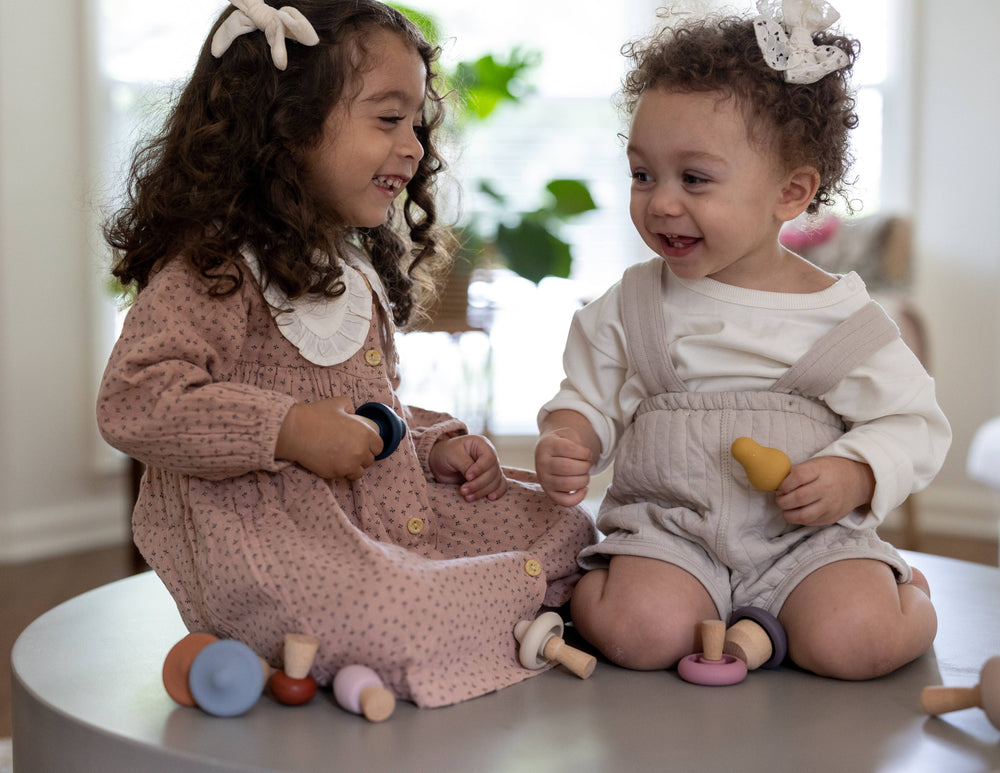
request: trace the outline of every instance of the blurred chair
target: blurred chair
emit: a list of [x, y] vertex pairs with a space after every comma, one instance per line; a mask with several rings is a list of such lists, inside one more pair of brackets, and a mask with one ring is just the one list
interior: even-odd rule
[[[802, 225], [797, 221], [788, 225], [782, 232], [781, 241], [790, 249], [826, 270], [840, 275], [856, 271], [865, 282], [872, 297], [882, 305], [899, 327], [903, 339], [930, 373], [929, 342], [924, 320], [912, 297], [912, 227], [909, 219], [891, 215], [875, 215], [846, 221], [832, 215], [818, 222]], [[902, 504], [904, 549], [919, 550], [920, 536], [917, 497], [914, 493]]]

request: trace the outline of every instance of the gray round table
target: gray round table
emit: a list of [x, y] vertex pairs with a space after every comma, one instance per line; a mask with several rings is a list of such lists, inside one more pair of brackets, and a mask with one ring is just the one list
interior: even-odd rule
[[249, 713], [234, 719], [217, 718], [173, 703], [162, 688], [160, 673], [166, 651], [186, 633], [170, 597], [152, 572], [101, 587], [58, 606], [32, 623], [17, 640], [13, 652], [14, 763], [17, 773], [92, 771], [164, 772], [242, 770], [309, 771], [352, 770], [401, 771], [635, 771], [893, 771], [951, 773], [1000, 769], [1000, 734], [975, 707], [934, 719], [921, 713], [918, 696], [925, 684], [975, 685], [985, 659], [1000, 653], [1000, 569], [921, 554], [906, 554], [928, 577], [939, 614], [940, 630], [932, 652], [890, 676], [870, 682], [850, 683], [820, 678], [792, 668], [752, 672], [742, 684], [731, 687], [699, 687], [685, 683], [673, 672], [630, 672], [601, 661], [588, 681], [556, 669], [488, 696], [443, 709], [421, 709], [401, 702], [390, 720], [377, 725], [339, 709], [326, 689], [305, 707], [290, 708], [263, 697]]

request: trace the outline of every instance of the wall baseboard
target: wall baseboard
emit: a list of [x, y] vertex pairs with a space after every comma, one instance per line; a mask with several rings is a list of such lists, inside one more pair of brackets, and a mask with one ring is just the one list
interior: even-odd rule
[[[925, 534], [936, 534], [986, 540], [997, 540], [1000, 532], [1000, 494], [971, 484], [954, 486], [934, 485], [916, 495], [918, 528]], [[900, 512], [896, 511], [887, 518], [886, 523], [894, 526], [901, 523]]]
[[[125, 543], [130, 537], [125, 511], [127, 504], [122, 496], [104, 496], [83, 502], [14, 512], [0, 516], [0, 564], [17, 563], [54, 557], [64, 554]], [[933, 486], [917, 495], [918, 528], [924, 533], [997, 541], [1000, 531], [1000, 494], [975, 486]], [[595, 498], [587, 502], [595, 512], [607, 482], [603, 474], [594, 489]], [[898, 526], [901, 522], [901, 513], [897, 510], [886, 519], [887, 525]]]
[[130, 539], [128, 523], [125, 515], [127, 504], [122, 496], [105, 496], [81, 502], [7, 513], [0, 516], [0, 564], [17, 563], [54, 557], [70, 553], [125, 543]]

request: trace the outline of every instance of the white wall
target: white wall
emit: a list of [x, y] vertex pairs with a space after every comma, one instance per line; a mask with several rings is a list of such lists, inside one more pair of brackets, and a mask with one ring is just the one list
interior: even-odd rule
[[[95, 117], [86, 110], [93, 71], [84, 39], [89, 25], [85, 0], [51, 0], [42, 4], [0, 0], [0, 563], [117, 541], [125, 537], [125, 467], [102, 451], [94, 424], [95, 340], [99, 334], [93, 302], [97, 269], [89, 188]], [[915, 91], [916, 147], [913, 170], [918, 269], [917, 295], [927, 315], [933, 339], [933, 365], [943, 406], [953, 422], [956, 438], [946, 468], [921, 500], [936, 529], [996, 534], [997, 496], [965, 478], [965, 456], [977, 425], [1000, 412], [1000, 101], [1000, 54], [985, 35], [1000, 26], [1000, 5], [990, 0], [921, 0], [915, 43], [921, 79]]]
[[918, 3], [916, 56], [919, 79], [916, 100], [915, 193], [914, 197], [919, 301], [926, 314], [932, 337], [932, 370], [938, 383], [939, 399], [952, 424], [956, 438], [943, 470], [924, 497], [927, 505], [953, 521], [957, 531], [978, 524], [996, 533], [997, 498], [994, 493], [966, 478], [965, 461], [974, 432], [981, 423], [1000, 413], [1000, 87], [1000, 51], [987, 40], [987, 33], [1000, 25], [1000, 5], [990, 0], [924, 0]]
[[51, 0], [42, 4], [0, 0], [0, 562], [121, 540], [126, 525], [123, 475], [98, 472], [99, 448], [94, 419], [93, 310], [94, 261], [91, 252], [88, 158], [90, 137], [86, 104], [88, 63], [82, 33], [87, 27], [83, 0]]

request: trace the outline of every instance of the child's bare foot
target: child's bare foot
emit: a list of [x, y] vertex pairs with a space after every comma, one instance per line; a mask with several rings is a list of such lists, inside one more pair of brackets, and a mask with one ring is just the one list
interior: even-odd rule
[[926, 578], [921, 571], [915, 568], [911, 568], [912, 572], [912, 580], [907, 584], [910, 584], [921, 590], [930, 598], [931, 595], [928, 582]]

